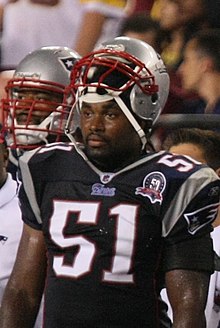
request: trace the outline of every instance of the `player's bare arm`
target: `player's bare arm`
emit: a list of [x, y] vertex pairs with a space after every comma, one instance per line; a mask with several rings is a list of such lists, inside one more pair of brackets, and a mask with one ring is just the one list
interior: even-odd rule
[[34, 229], [24, 224], [24, 226], [20, 244], [14, 268], [6, 289], [0, 311], [0, 327], [3, 328], [9, 327], [14, 328], [24, 328], [33, 327], [38, 311], [42, 296], [45, 278], [46, 260], [45, 246], [42, 232]]
[[173, 313], [173, 328], [193, 328], [197, 327], [204, 328], [206, 327], [204, 311], [206, 304], [207, 298], [207, 294], [209, 283], [209, 274], [206, 272], [200, 272], [185, 270], [173, 270], [166, 273], [166, 285], [169, 299], [172, 307]]

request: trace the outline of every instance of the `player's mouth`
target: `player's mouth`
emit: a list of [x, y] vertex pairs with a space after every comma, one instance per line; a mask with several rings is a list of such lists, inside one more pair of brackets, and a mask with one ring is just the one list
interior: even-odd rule
[[97, 135], [90, 135], [87, 139], [87, 144], [91, 147], [101, 147], [106, 144], [106, 140], [101, 137]]

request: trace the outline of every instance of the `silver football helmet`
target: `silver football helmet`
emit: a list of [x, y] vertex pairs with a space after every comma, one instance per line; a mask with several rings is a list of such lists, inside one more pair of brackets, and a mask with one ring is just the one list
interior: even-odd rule
[[[75, 65], [71, 75], [71, 81], [70, 86], [75, 90], [78, 109], [80, 110], [81, 101], [92, 102], [100, 102], [114, 99], [117, 103], [137, 132], [142, 141], [144, 147], [146, 143], [146, 131], [143, 131], [139, 123], [140, 120], [148, 121], [149, 131], [157, 119], [166, 103], [169, 91], [169, 76], [165, 66], [161, 58], [151, 46], [140, 40], [127, 37], [118, 37], [103, 43], [92, 53], [84, 57]], [[74, 109], [72, 109], [69, 117], [66, 131], [71, 140], [71, 123], [73, 119]]]
[[[9, 147], [19, 149], [32, 149], [41, 144], [60, 140], [61, 136], [64, 135], [64, 128], [69, 106], [65, 92], [66, 88], [70, 81], [70, 73], [75, 62], [80, 59], [80, 56], [70, 48], [54, 46], [52, 47], [43, 47], [28, 54], [18, 65], [14, 73], [13, 78], [9, 80], [6, 89], [7, 97], [2, 100], [3, 120], [3, 129], [7, 131], [7, 142]], [[69, 102], [71, 97], [68, 96]]]

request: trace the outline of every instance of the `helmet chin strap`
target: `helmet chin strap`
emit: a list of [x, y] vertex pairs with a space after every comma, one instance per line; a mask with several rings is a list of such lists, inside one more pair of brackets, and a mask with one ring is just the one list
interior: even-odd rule
[[137, 121], [132, 114], [128, 108], [119, 96], [115, 96], [113, 97], [116, 102], [121, 109], [122, 111], [128, 119], [130, 123], [131, 123], [135, 130], [138, 134], [141, 140], [142, 144], [142, 150], [145, 149], [146, 143], [147, 145], [147, 140], [146, 135], [144, 131], [138, 123]]

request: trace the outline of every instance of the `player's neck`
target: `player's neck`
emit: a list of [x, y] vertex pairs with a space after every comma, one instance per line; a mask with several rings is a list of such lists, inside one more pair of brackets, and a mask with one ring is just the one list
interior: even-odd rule
[[105, 172], [116, 172], [122, 170], [123, 168], [128, 166], [140, 159], [141, 155], [142, 154], [137, 155], [137, 153], [135, 156], [131, 156], [128, 158], [124, 158], [121, 156], [120, 156], [106, 160], [90, 159], [90, 160], [100, 171]]

